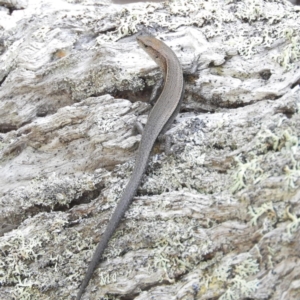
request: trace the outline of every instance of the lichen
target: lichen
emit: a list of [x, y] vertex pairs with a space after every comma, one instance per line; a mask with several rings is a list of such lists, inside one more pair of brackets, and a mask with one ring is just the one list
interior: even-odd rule
[[234, 157], [238, 165], [237, 169], [233, 177], [233, 184], [231, 188], [231, 192], [234, 193], [239, 190], [240, 190], [245, 187], [246, 187], [247, 182], [248, 183], [252, 184], [258, 181], [263, 173], [263, 171], [259, 166], [258, 162], [256, 158], [254, 158], [249, 161], [245, 163], [241, 162], [238, 157]]
[[[150, 27], [154, 24], [168, 31], [177, 29], [181, 26], [197, 26], [204, 34], [208, 39], [223, 35], [224, 36], [224, 46], [236, 47], [244, 58], [250, 59], [264, 47], [269, 47], [273, 44], [283, 39], [285, 44], [284, 50], [276, 54], [270, 54], [270, 58], [276, 61], [286, 70], [290, 70], [300, 58], [300, 46], [298, 33], [298, 29], [300, 25], [299, 21], [296, 17], [296, 10], [291, 6], [258, 0], [246, 0], [237, 2], [212, 0], [208, 1], [184, 0], [170, 0], [163, 4], [159, 3], [154, 3], [142, 8], [138, 7], [127, 7], [119, 11], [116, 16], [117, 24], [116, 30], [99, 36], [97, 39], [98, 44], [100, 45], [108, 41], [114, 41], [126, 36], [131, 35], [138, 32], [140, 26]], [[280, 21], [284, 19], [293, 19], [294, 23], [291, 26], [287, 27]], [[235, 29], [233, 33], [226, 24], [235, 22]], [[255, 28], [256, 32], [254, 34], [247, 24], [251, 24]], [[272, 26], [271, 30], [269, 26], [264, 26], [265, 21]]]
[[267, 202], [269, 203], [265, 203], [260, 207], [253, 208], [252, 206], [249, 206], [249, 208], [248, 212], [251, 216], [252, 218], [250, 222], [252, 226], [253, 225], [255, 226], [257, 225], [257, 221], [263, 214], [271, 212], [275, 215], [276, 214], [274, 209], [273, 204], [272, 202]]
[[[235, 108], [241, 104], [229, 97], [233, 104], [232, 110], [218, 111], [219, 104], [207, 88], [207, 97], [201, 93], [210, 79], [201, 79], [193, 81], [201, 86], [194, 87], [200, 102], [216, 101], [214, 113], [190, 117], [175, 129], [174, 155], [166, 157], [161, 151], [150, 157], [150, 163], [139, 192], [152, 194], [178, 190], [188, 192], [192, 195], [205, 195], [204, 200], [200, 196], [187, 213], [181, 203], [171, 211], [174, 215], [180, 211], [185, 218], [167, 217], [161, 219], [143, 214], [144, 221], [137, 218], [143, 209], [134, 203], [127, 213], [126, 224], [113, 237], [103, 258], [120, 261], [124, 246], [128, 241], [134, 256], [142, 248], [146, 249], [148, 255], [139, 266], [143, 265], [151, 276], [159, 274], [157, 278], [145, 284], [145, 290], [159, 286], [159, 280], [182, 284], [182, 276], [188, 272], [201, 270], [201, 276], [197, 274], [203, 290], [213, 290], [216, 285], [220, 299], [238, 299], [255, 296], [259, 281], [254, 279], [259, 270], [258, 262], [252, 256], [236, 264], [234, 256], [224, 263], [227, 254], [231, 251], [229, 242], [210, 239], [210, 235], [221, 230], [232, 223], [222, 224], [223, 220], [235, 219], [237, 227], [227, 235], [231, 238], [237, 230], [239, 237], [247, 230], [263, 233], [283, 223], [283, 230], [290, 241], [295, 237], [300, 223], [297, 209], [288, 200], [299, 188], [300, 169], [299, 158], [299, 118], [283, 105], [284, 110], [276, 104], [290, 99], [269, 98], [272, 91], [266, 93], [266, 107], [260, 106], [243, 120], [242, 111]], [[1, 198], [4, 216], [9, 216], [8, 211], [15, 204], [20, 215], [30, 214], [32, 209], [38, 208], [38, 214], [20, 223], [20, 228], [1, 237], [0, 248], [0, 280], [2, 289], [11, 293], [15, 299], [30, 299], [69, 298], [71, 290], [77, 288], [84, 275], [87, 262], [95, 251], [96, 239], [89, 237], [96, 233], [99, 239], [99, 220], [107, 219], [98, 213], [111, 209], [120, 198], [134, 164], [133, 159], [110, 172], [101, 195], [106, 202], [84, 204], [64, 212], [51, 212], [55, 207], [67, 209], [70, 204], [81, 197], [84, 191], [94, 191], [100, 179], [91, 175], [80, 177], [52, 173], [46, 177], [37, 177], [26, 186], [16, 188]], [[114, 41], [137, 32], [144, 27], [162, 34], [177, 29], [179, 34], [188, 34], [192, 26], [206, 38], [208, 48], [217, 43], [221, 54], [213, 63], [221, 65], [216, 69], [201, 63], [200, 47], [195, 46], [195, 66], [203, 72], [219, 72], [213, 76], [216, 80], [221, 77], [224, 63], [236, 62], [225, 55], [223, 49], [232, 49], [231, 55], [237, 56], [236, 48], [245, 63], [265, 52], [266, 61], [278, 63], [285, 70], [291, 70], [297, 66], [299, 58], [299, 19], [292, 6], [288, 7], [284, 1], [219, 1], [175, 0], [160, 4], [142, 4], [138, 7], [121, 8], [108, 17], [112, 25], [104, 28], [99, 24], [109, 16], [97, 8], [67, 12], [63, 19], [60, 14], [54, 25], [60, 28], [67, 22], [72, 25], [70, 32], [75, 28], [70, 43], [77, 52], [75, 43], [82, 33], [92, 35], [91, 42], [84, 43], [83, 49], [90, 49], [97, 34], [97, 50], [103, 46], [103, 42]], [[22, 58], [32, 70], [36, 68], [35, 59], [29, 58], [35, 51], [42, 57], [38, 64], [48, 63], [49, 56], [40, 55], [45, 48], [44, 42], [52, 39], [63, 30], [37, 26], [31, 37], [40, 40], [40, 45], [35, 41], [32, 48]], [[117, 283], [124, 284], [123, 278], [130, 280], [130, 269], [125, 263], [109, 264], [96, 270], [95, 275], [100, 286]], [[75, 98], [81, 100], [92, 91], [90, 79], [96, 84], [104, 85], [103, 80], [96, 80], [96, 70], [90, 72], [80, 85], [68, 78], [62, 78], [54, 88], [55, 92], [71, 88], [71, 94], [81, 91]], [[258, 249], [269, 238], [265, 236], [258, 245], [253, 239], [260, 260], [264, 259], [269, 269], [277, 266], [277, 245], [269, 244], [275, 248]], [[126, 125], [123, 121], [117, 124], [113, 123], [114, 116], [108, 111], [103, 119], [94, 119], [97, 129], [95, 135], [118, 130]], [[1, 69], [7, 72], [19, 63], [14, 54], [21, 43], [17, 39], [15, 43], [0, 59]], [[233, 67], [234, 85], [243, 85], [247, 78], [258, 74], [237, 73]], [[168, 210], [171, 201], [158, 201], [144, 209]], [[21, 74], [34, 78], [37, 74], [26, 69]], [[252, 90], [246, 88], [250, 101], [254, 102]], [[202, 208], [214, 215], [209, 218], [203, 215]], [[144, 81], [135, 74], [134, 84]], [[70, 65], [77, 63], [78, 56], [74, 55]], [[47, 67], [44, 73], [37, 73], [40, 77], [51, 72]], [[241, 200], [238, 212], [231, 210]], [[193, 89], [192, 83], [188, 79], [188, 89]], [[140, 234], [140, 244], [134, 242]], [[271, 69], [270, 76], [278, 76]], [[215, 127], [205, 121], [207, 117]], [[63, 63], [54, 67], [60, 70]], [[93, 216], [83, 219], [88, 213]], [[251, 112], [250, 106], [243, 108]], [[92, 10], [97, 16], [89, 15]], [[224, 88], [221, 82], [219, 91]], [[146, 234], [149, 241], [145, 243]]]
[[[32, 264], [36, 264], [41, 261], [44, 256], [47, 261], [45, 247], [51, 243], [53, 243], [53, 238], [58, 234], [54, 232], [51, 233], [51, 228], [47, 231], [39, 230], [37, 226], [33, 231], [31, 226], [25, 231], [21, 229], [15, 231], [1, 239], [0, 244], [1, 253], [0, 262], [0, 281], [2, 285], [13, 285], [11, 292], [18, 299], [44, 299], [44, 297], [36, 287], [41, 287], [43, 281], [43, 276], [32, 269]], [[56, 228], [62, 228], [67, 222], [63, 214], [57, 214], [56, 218], [52, 224], [52, 230]]]
[[211, 275], [207, 275], [205, 279], [203, 279], [206, 289], [209, 289], [211, 285], [216, 285], [222, 287], [226, 286], [225, 291], [220, 295], [219, 299], [226, 300], [236, 300], [240, 299], [244, 297], [251, 297], [255, 292], [257, 290], [259, 281], [257, 279], [249, 280], [249, 277], [253, 276], [259, 272], [259, 265], [251, 256], [238, 263], [235, 262], [233, 257], [229, 257], [222, 262], [217, 265]]
[[32, 207], [40, 205], [43, 207], [52, 209], [56, 206], [69, 206], [74, 199], [78, 199], [82, 195], [84, 191], [92, 191], [96, 189], [95, 185], [102, 179], [96, 175], [84, 175], [79, 177], [73, 176], [59, 176], [53, 172], [48, 178], [40, 176], [32, 179], [28, 186], [15, 189], [10, 192], [6, 195], [0, 198], [0, 204], [5, 205], [9, 198], [13, 197], [15, 206], [17, 203], [22, 207], [23, 211]]
[[295, 62], [298, 62], [300, 59], [300, 39], [298, 35], [295, 35], [299, 33], [298, 32], [293, 34], [293, 30], [291, 30], [293, 35], [294, 36], [286, 35], [285, 38], [288, 42], [288, 43], [279, 54], [275, 54], [271, 57], [277, 62], [286, 70], [291, 70], [295, 66]]
[[287, 231], [290, 237], [292, 234], [296, 232], [300, 224], [300, 218], [297, 218], [297, 216], [291, 213], [290, 212], [290, 208], [289, 205], [286, 209], [286, 214], [288, 218], [292, 221], [287, 227]]

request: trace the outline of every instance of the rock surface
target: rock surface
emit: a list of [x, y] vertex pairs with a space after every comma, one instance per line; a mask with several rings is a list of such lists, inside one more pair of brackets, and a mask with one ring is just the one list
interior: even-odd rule
[[206, 1], [177, 0], [160, 3], [136, 3], [116, 6], [108, 1], [78, 0], [6, 0], [0, 2], [0, 286], [0, 299], [71, 299], [75, 296], [97, 243], [131, 173], [140, 136], [134, 130], [135, 121], [146, 122], [149, 107], [147, 103], [154, 85], [161, 77], [161, 72], [152, 60], [138, 46], [135, 39], [137, 34], [152, 34], [162, 39], [174, 50], [182, 64], [186, 83], [185, 99], [180, 113], [171, 131], [173, 154], [167, 157], [158, 142], [150, 158], [148, 170], [130, 208], [110, 243], [101, 262], [92, 279], [83, 299], [277, 299], [300, 299], [300, 293], [300, 188], [300, 151], [299, 146], [300, 124], [300, 9], [286, 1], [243, 0], [239, 1], [210, 0]]

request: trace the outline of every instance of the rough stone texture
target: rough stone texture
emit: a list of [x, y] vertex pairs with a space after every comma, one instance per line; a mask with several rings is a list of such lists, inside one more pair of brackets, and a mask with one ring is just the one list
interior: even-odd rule
[[208, 0], [180, 0], [163, 3], [138, 3], [114, 6], [108, 1], [84, 0], [48, 0], [0, 1], [0, 284], [0, 299], [70, 299], [75, 295], [86, 271], [88, 263], [131, 172], [140, 135], [135, 134], [134, 125], [136, 121], [146, 122], [149, 97], [154, 84], [162, 77], [158, 67], [136, 44], [135, 35], [140, 32], [153, 34], [162, 39], [176, 52], [183, 66], [186, 84], [186, 94], [181, 112], [169, 133], [172, 137], [174, 154], [167, 157], [157, 144], [150, 159], [148, 169], [138, 193], [109, 246], [82, 299], [283, 299], [300, 299], [300, 198], [300, 151], [299, 146], [300, 108], [300, 9], [286, 1], [244, 0], [240, 1]]

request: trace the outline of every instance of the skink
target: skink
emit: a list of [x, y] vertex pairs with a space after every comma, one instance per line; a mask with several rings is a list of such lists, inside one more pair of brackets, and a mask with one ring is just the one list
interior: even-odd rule
[[133, 171], [130, 179], [122, 195], [120, 200], [115, 209], [104, 233], [97, 247], [89, 266], [84, 279], [82, 283], [76, 299], [79, 300], [88, 284], [91, 277], [100, 260], [101, 257], [110, 239], [120, 222], [136, 193], [141, 181], [143, 175], [146, 170], [149, 157], [155, 141], [159, 135], [165, 133], [172, 123], [179, 111], [184, 93], [184, 83], [182, 69], [179, 61], [174, 52], [163, 42], [151, 36], [141, 36], [137, 38], [139, 44], [161, 68], [164, 78], [164, 86], [162, 92], [151, 111], [144, 129], [138, 151]]

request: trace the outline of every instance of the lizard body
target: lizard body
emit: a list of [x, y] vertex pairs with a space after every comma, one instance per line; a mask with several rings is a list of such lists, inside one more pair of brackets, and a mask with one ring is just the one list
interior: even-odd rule
[[179, 111], [184, 93], [184, 85], [182, 69], [178, 59], [173, 51], [163, 42], [151, 36], [141, 36], [136, 39], [140, 45], [162, 69], [164, 78], [164, 87], [159, 97], [150, 113], [143, 132], [136, 159], [134, 168], [130, 179], [115, 209], [104, 233], [96, 249], [78, 293], [76, 299], [80, 300], [83, 293], [88, 284], [91, 277], [100, 260], [101, 257], [110, 239], [120, 222], [136, 193], [141, 181], [143, 175], [146, 170], [149, 157], [155, 141], [159, 135], [167, 131]]

